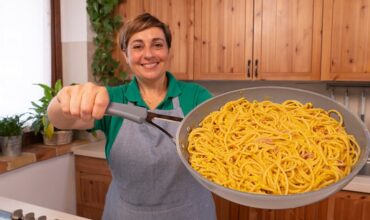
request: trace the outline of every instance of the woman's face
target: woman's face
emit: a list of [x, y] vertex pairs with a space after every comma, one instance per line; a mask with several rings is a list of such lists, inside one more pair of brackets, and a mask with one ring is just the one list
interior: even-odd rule
[[169, 49], [165, 39], [164, 33], [161, 28], [153, 27], [137, 33], [130, 38], [128, 43], [127, 50], [124, 54], [126, 61], [129, 65], [131, 69], [137, 77], [143, 80], [155, 80], [160, 78], [164, 76], [166, 69], [166, 64], [169, 57]]

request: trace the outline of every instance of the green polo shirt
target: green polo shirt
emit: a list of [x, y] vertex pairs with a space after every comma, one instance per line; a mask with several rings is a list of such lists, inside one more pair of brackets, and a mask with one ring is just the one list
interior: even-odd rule
[[[171, 73], [167, 72], [166, 75], [168, 79], [168, 88], [166, 96], [162, 102], [158, 105], [157, 109], [164, 110], [169, 110], [173, 109], [172, 98], [179, 96], [180, 107], [186, 116], [191, 110], [204, 101], [212, 97], [211, 93], [203, 87], [194, 83], [178, 81]], [[142, 98], [140, 93], [136, 78], [134, 78], [130, 83], [114, 87], [107, 87], [107, 88], [111, 102], [126, 103], [130, 102], [137, 106], [148, 108], [148, 107]], [[105, 116], [100, 120], [96, 120], [94, 130], [102, 130], [105, 134], [107, 142], [106, 143], [105, 150], [106, 158], [109, 158], [110, 151], [124, 120], [124, 119], [117, 117]]]

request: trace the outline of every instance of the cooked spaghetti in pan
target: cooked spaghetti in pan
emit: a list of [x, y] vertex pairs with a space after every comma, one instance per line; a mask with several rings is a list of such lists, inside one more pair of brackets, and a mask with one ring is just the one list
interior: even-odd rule
[[288, 100], [281, 104], [268, 101], [249, 101], [244, 98], [226, 103], [220, 110], [211, 113], [201, 121], [200, 126], [191, 131], [188, 138], [189, 163], [195, 170], [208, 179], [225, 187], [241, 191], [263, 194], [272, 194], [283, 195], [301, 193], [316, 190], [338, 181], [350, 173], [353, 165], [359, 160], [360, 148], [354, 137], [346, 133], [341, 114], [335, 110], [327, 110], [316, 108], [310, 103], [303, 104], [294, 100]]

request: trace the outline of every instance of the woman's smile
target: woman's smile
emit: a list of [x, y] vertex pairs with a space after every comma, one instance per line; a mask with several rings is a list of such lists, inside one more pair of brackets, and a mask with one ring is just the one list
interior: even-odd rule
[[153, 62], [151, 63], [145, 63], [141, 64], [144, 68], [148, 69], [152, 69], [156, 67], [159, 63], [160, 62]]

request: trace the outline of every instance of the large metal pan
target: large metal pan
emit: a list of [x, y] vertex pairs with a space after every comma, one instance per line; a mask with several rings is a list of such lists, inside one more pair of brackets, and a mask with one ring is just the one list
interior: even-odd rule
[[[217, 96], [203, 103], [191, 111], [182, 121], [176, 135], [176, 142], [178, 153], [184, 165], [195, 179], [212, 192], [226, 199], [236, 203], [257, 208], [276, 209], [292, 208], [302, 206], [319, 201], [327, 197], [341, 189], [353, 179], [366, 162], [369, 154], [370, 144], [370, 135], [368, 130], [358, 117], [353, 114], [342, 105], [327, 97], [313, 92], [298, 89], [281, 87], [253, 87], [230, 92]], [[361, 148], [360, 158], [353, 168], [350, 174], [337, 182], [321, 189], [314, 191], [299, 194], [283, 195], [265, 195], [243, 192], [224, 187], [213, 182], [202, 176], [191, 167], [188, 161], [189, 155], [187, 150], [188, 142], [188, 135], [190, 130], [198, 126], [201, 120], [207, 116], [211, 112], [217, 110], [227, 102], [241, 98], [244, 97], [250, 101], [255, 100], [259, 101], [268, 100], [279, 103], [289, 99], [297, 100], [303, 103], [311, 102], [314, 107], [319, 107], [326, 110], [333, 109], [337, 110], [343, 115], [345, 127], [347, 132], [355, 136]]]
[[[365, 164], [369, 154], [370, 144], [370, 135], [368, 130], [358, 117], [353, 114], [342, 105], [327, 97], [322, 95], [304, 90], [282, 87], [255, 87], [229, 92], [215, 97], [203, 103], [191, 111], [184, 119], [170, 116], [162, 115], [151, 112], [144, 108], [135, 106], [115, 103], [111, 102], [105, 114], [127, 118], [138, 123], [148, 123], [164, 132], [170, 138], [176, 143], [179, 156], [181, 160], [192, 176], [205, 187], [216, 194], [224, 198], [239, 204], [258, 208], [277, 209], [292, 208], [305, 205], [316, 202], [325, 198], [336, 192], [349, 183]], [[334, 109], [340, 112], [343, 116], [345, 127], [347, 132], [355, 136], [361, 148], [360, 158], [353, 168], [349, 175], [337, 182], [319, 190], [299, 194], [283, 195], [265, 195], [243, 192], [224, 187], [209, 180], [202, 176], [190, 166], [188, 161], [189, 155], [187, 149], [189, 131], [193, 128], [198, 127], [200, 121], [213, 111], [219, 110], [226, 102], [241, 98], [244, 97], [250, 101], [255, 100], [259, 101], [268, 100], [279, 103], [289, 99], [297, 100], [303, 103], [310, 102], [316, 107], [324, 108], [325, 110]], [[175, 138], [170, 134], [152, 121], [154, 118], [173, 121], [181, 122]]]

